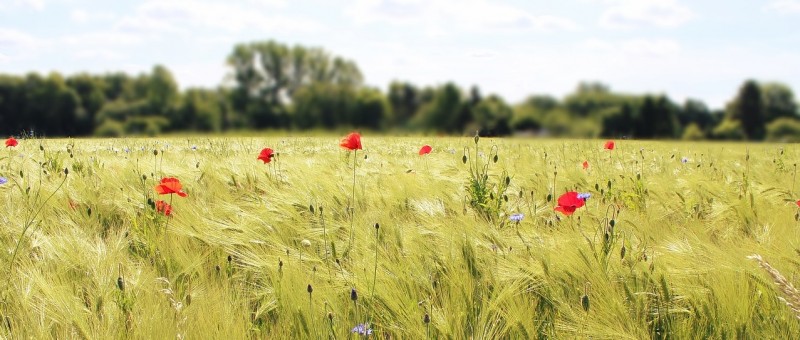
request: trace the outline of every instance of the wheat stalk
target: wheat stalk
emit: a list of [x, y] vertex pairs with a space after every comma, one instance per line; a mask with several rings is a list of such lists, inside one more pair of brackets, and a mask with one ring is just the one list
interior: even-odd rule
[[800, 320], [800, 292], [776, 269], [767, 262], [758, 254], [754, 254], [747, 257], [748, 258], [757, 261], [762, 268], [771, 276], [783, 295], [784, 296], [778, 298], [787, 305], [794, 312], [796, 317]]

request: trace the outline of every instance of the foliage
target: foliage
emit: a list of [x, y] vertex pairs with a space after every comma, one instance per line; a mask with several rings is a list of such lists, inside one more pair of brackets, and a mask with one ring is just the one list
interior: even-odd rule
[[495, 223], [500, 223], [504, 213], [503, 209], [504, 203], [508, 201], [508, 197], [506, 191], [510, 184], [510, 178], [506, 171], [498, 175], [490, 175], [490, 166], [498, 162], [499, 158], [499, 150], [495, 145], [491, 148], [489, 154], [484, 155], [480, 150], [479, 145], [480, 138], [477, 134], [474, 138], [474, 154], [466, 147], [462, 159], [462, 163], [469, 165], [469, 174], [466, 186], [467, 196], [470, 207], [481, 217]]
[[773, 141], [794, 142], [792, 143], [800, 142], [800, 122], [798, 119], [785, 117], [776, 119], [766, 126], [767, 135], [767, 139]]
[[[602, 82], [581, 82], [573, 92], [561, 98], [544, 95], [532, 95], [519, 103], [509, 103], [495, 93], [484, 96], [476, 84], [466, 89], [452, 82], [422, 88], [406, 81], [392, 81], [384, 91], [364, 85], [364, 77], [355, 62], [317, 47], [295, 46], [269, 40], [236, 44], [226, 60], [231, 72], [218, 88], [190, 88], [181, 90], [169, 69], [157, 64], [147, 73], [132, 75], [119, 72], [96, 75], [82, 73], [64, 76], [56, 72], [48, 74], [0, 75], [0, 133], [10, 135], [30, 134], [32, 130], [43, 136], [80, 136], [107, 133], [115, 123], [105, 124], [109, 119], [128, 127], [122, 130], [143, 133], [142, 122], [158, 122], [149, 125], [148, 133], [189, 131], [216, 132], [231, 130], [288, 130], [361, 128], [380, 131], [442, 133], [462, 136], [476, 130], [483, 136], [503, 136], [517, 133], [584, 138], [596, 137], [650, 139], [675, 139], [687, 134], [684, 130], [694, 124], [707, 136], [726, 139], [762, 140], [766, 134], [765, 126], [777, 118], [800, 118], [796, 100], [791, 88], [782, 83], [746, 81], [724, 109], [711, 110], [701, 101], [692, 98], [678, 104], [665, 95], [619, 93]], [[742, 134], [733, 129], [732, 121], [738, 121]], [[693, 138], [701, 136], [692, 130]]]

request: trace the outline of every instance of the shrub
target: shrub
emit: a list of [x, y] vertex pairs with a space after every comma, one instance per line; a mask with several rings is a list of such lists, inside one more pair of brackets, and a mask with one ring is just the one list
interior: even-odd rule
[[766, 125], [767, 135], [767, 139], [773, 141], [800, 142], [800, 121], [793, 118], [779, 118]]

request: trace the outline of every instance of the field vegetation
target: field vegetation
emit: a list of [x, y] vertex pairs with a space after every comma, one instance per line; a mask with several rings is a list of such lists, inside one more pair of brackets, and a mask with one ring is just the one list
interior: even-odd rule
[[[362, 336], [403, 339], [594, 338], [632, 339], [701, 338], [791, 338], [800, 333], [798, 294], [792, 286], [800, 270], [796, 171], [800, 151], [795, 145], [617, 141], [614, 150], [604, 149], [604, 141], [465, 138], [383, 137], [364, 136], [362, 150], [341, 149], [338, 137], [75, 139], [26, 139], [1, 151], [0, 174], [7, 181], [0, 186], [0, 338], [142, 338], [146, 339], [271, 338], [356, 338]], [[571, 190], [591, 196], [569, 216], [555, 210], [559, 197]], [[256, 159], [267, 146], [275, 152], [269, 163]], [[433, 147], [430, 155], [417, 154], [424, 143]]]

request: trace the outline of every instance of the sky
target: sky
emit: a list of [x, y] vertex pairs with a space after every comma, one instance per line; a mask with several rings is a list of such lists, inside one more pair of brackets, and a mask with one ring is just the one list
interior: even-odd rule
[[666, 94], [679, 103], [688, 98], [701, 99], [712, 108], [723, 108], [746, 79], [787, 84], [800, 95], [800, 0], [566, 0], [560, 1], [538, 0], [363, 0], [341, 1], [307, 0], [137, 0], [0, 0], [0, 73], [21, 74], [29, 72], [73, 74], [81, 72], [100, 73], [118, 71], [133, 73], [149, 72], [157, 63], [171, 69], [180, 87], [215, 87], [230, 81], [230, 71], [224, 62], [235, 44], [271, 40], [289, 44], [323, 48], [333, 54], [355, 61], [364, 75], [367, 85], [386, 90], [391, 80], [408, 81], [420, 86], [435, 86], [451, 81], [466, 89], [476, 84], [483, 94], [497, 94], [514, 104], [533, 94], [546, 94], [562, 97], [574, 91], [580, 81], [600, 81], [616, 92]]

